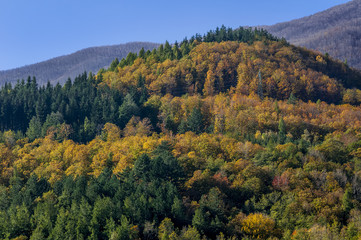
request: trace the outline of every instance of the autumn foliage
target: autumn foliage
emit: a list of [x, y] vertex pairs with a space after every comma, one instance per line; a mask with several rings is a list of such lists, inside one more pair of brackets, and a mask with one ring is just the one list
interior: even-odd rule
[[361, 113], [359, 91], [360, 73], [320, 54], [290, 45], [259, 30], [242, 29], [233, 31], [222, 28], [202, 36], [198, 35], [179, 44], [165, 44], [152, 52], [133, 53], [96, 74], [84, 74], [64, 85], [38, 87], [35, 79], [21, 82], [15, 86], [6, 85], [0, 91], [0, 130], [0, 239], [284, 239], [358, 239], [361, 231]]

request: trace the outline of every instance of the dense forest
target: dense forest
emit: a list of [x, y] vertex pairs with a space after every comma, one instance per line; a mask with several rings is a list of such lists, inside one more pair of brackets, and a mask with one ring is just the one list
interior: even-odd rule
[[63, 84], [39, 86], [35, 77], [20, 81], [15, 85], [5, 84], [0, 91], [0, 239], [241, 239], [358, 239], [361, 235], [361, 73], [328, 56], [290, 45], [283, 39], [277, 39], [263, 30], [241, 28], [234, 30], [221, 27], [202, 36], [197, 35], [180, 43], [160, 45], [158, 49], [129, 54], [126, 58], [114, 60], [108, 69], [101, 69], [97, 74], [85, 73]]

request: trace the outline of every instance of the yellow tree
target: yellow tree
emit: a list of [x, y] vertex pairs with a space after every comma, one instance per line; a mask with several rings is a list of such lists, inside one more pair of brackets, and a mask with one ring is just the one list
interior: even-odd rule
[[251, 214], [244, 219], [241, 224], [242, 226], [242, 232], [253, 239], [267, 239], [272, 236], [276, 235], [276, 225], [274, 220], [260, 213], [254, 213], [256, 214]]

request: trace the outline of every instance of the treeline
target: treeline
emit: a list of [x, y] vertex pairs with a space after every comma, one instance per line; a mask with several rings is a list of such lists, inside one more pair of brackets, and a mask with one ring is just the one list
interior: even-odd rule
[[[257, 130], [264, 131], [268, 129], [276, 130], [280, 115], [277, 101], [270, 99], [261, 100], [260, 96], [254, 93], [247, 97], [237, 90], [229, 95], [212, 93], [207, 96], [198, 95], [178, 97], [174, 97], [168, 94], [164, 96], [153, 94], [146, 88], [143, 77], [139, 74], [137, 86], [130, 85], [125, 92], [112, 88], [96, 79], [92, 74], [88, 76], [84, 74], [75, 79], [74, 84], [70, 80], [63, 86], [58, 85], [54, 87], [49, 84], [45, 87], [37, 88], [35, 79], [20, 83], [13, 88], [8, 84], [0, 90], [1, 112], [0, 124], [1, 124], [0, 142], [15, 142], [26, 137], [30, 141], [50, 135], [59, 141], [70, 139], [77, 142], [86, 143], [101, 135], [106, 122], [114, 124], [122, 130], [122, 136], [133, 135], [140, 127], [145, 134], [156, 133], [183, 133], [190, 131], [199, 134], [204, 132], [211, 133], [238, 133], [241, 137], [250, 134], [254, 134]], [[286, 111], [284, 117], [292, 119], [290, 131], [296, 136], [300, 136], [305, 128], [325, 135], [336, 130], [357, 129], [359, 125], [358, 113], [359, 109], [347, 105], [335, 106], [320, 102], [314, 103], [306, 103], [301, 101], [292, 94], [286, 101], [295, 105], [292, 111]], [[361, 97], [360, 90], [355, 89], [344, 91], [343, 102], [356, 104], [360, 102]], [[243, 108], [246, 101], [249, 105], [241, 111], [232, 108]], [[238, 125], [241, 121], [245, 125]], [[239, 122], [233, 122], [237, 118]]]
[[[229, 41], [223, 42], [222, 33], [228, 38], [232, 32], [223, 28], [208, 35], [213, 42], [202, 42], [195, 38], [187, 54], [178, 59], [162, 54], [158, 56], [159, 49], [143, 58], [134, 54], [134, 61], [121, 66], [119, 62], [95, 75], [85, 73], [63, 85], [38, 87], [35, 78], [20, 82], [13, 87], [7, 83], [0, 91], [0, 238], [5, 239], [263, 239], [359, 239], [361, 230], [361, 124], [360, 89], [347, 89], [348, 75], [357, 79], [358, 73], [319, 54], [291, 46], [281, 41], [264, 40], [251, 43]], [[338, 74], [339, 78], [331, 77], [325, 73]], [[330, 66], [336, 66], [331, 72]]]
[[25, 81], [18, 82], [13, 88], [9, 83], [0, 89], [0, 95], [1, 102], [0, 107], [0, 129], [3, 131], [12, 129], [21, 139], [21, 135], [27, 136], [31, 141], [39, 137], [44, 137], [51, 131], [59, 137], [59, 139], [69, 138], [82, 142], [89, 141], [98, 135], [106, 122], [117, 124], [123, 128], [132, 115], [142, 115], [139, 107], [147, 100], [147, 93], [142, 85], [142, 79], [140, 79], [138, 87], [129, 89], [129, 93], [126, 97], [118, 91], [103, 84], [99, 85], [94, 75], [85, 73], [75, 78], [74, 83], [70, 79], [62, 86], [58, 83], [55, 87], [50, 84], [39, 87], [35, 78], [29, 78]]
[[[131, 86], [135, 86], [139, 75], [144, 76], [146, 88], [152, 93], [164, 95], [168, 93], [174, 96], [180, 96], [184, 94], [194, 94], [211, 95], [227, 91], [233, 88], [244, 94], [256, 93], [261, 91], [263, 96], [279, 99], [287, 99], [292, 94], [305, 101], [311, 100], [315, 102], [319, 99], [331, 103], [342, 103], [346, 89], [361, 88], [361, 73], [340, 62], [335, 61], [328, 57], [308, 50], [288, 45], [281, 41], [263, 40], [265, 41], [256, 41], [252, 44], [234, 42], [202, 42], [194, 41], [191, 47], [181, 47], [181, 52], [185, 52], [187, 55], [182, 54], [177, 57], [173, 57], [178, 50], [177, 45], [171, 46], [166, 43], [166, 48], [162, 46], [157, 50], [147, 53], [144, 57], [138, 57], [135, 53], [120, 62], [116, 60], [107, 71], [101, 70], [97, 76], [110, 86], [124, 92]], [[358, 103], [359, 99], [355, 101], [346, 103]], [[143, 56], [143, 51], [138, 54]]]
[[[144, 48], [140, 50], [139, 54], [135, 53], [129, 53], [126, 58], [120, 60], [117, 58], [112, 62], [108, 70], [113, 71], [118, 67], [123, 68], [121, 67], [132, 65], [137, 58], [146, 59], [150, 58], [154, 60], [162, 62], [168, 59], [173, 60], [177, 59], [178, 60], [188, 55], [191, 50], [198, 44], [202, 42], [212, 42], [235, 41], [245, 43], [252, 44], [257, 41], [280, 41], [279, 39], [273, 36], [263, 29], [256, 29], [239, 27], [238, 29], [227, 28], [224, 26], [220, 27], [222, 28], [218, 28], [214, 31], [210, 31], [203, 35], [197, 34], [193, 36], [189, 39], [185, 38], [181, 43], [175, 42], [173, 46], [169, 44], [167, 40], [165, 44], [162, 44], [156, 49], [145, 51]], [[283, 38], [282, 40], [283, 44], [288, 44]]]
[[[222, 92], [233, 91], [246, 95], [257, 94], [262, 98], [287, 99], [293, 96], [304, 101], [314, 101], [321, 100], [330, 103], [342, 103], [361, 104], [360, 90], [346, 88], [360, 85], [361, 74], [324, 56], [277, 41], [273, 37], [263, 30], [240, 29], [234, 30], [223, 27], [201, 37], [197, 35], [189, 40], [184, 40], [179, 49], [176, 44], [172, 47], [167, 43], [156, 50], [132, 54], [118, 62], [114, 61], [108, 71], [102, 70], [96, 75], [81, 74], [73, 82], [69, 79], [63, 86], [49, 84], [39, 87], [34, 77], [19, 82], [13, 87], [8, 83], [0, 89], [0, 131], [13, 130], [19, 139], [26, 135], [30, 140], [45, 136], [48, 131], [53, 131], [60, 139], [69, 138], [79, 142], [87, 142], [99, 134], [105, 123], [113, 123], [123, 129], [133, 115], [149, 119], [153, 128], [157, 132], [161, 131], [158, 120], [159, 109], [145, 106], [149, 96], [170, 94], [174, 96], [191, 95], [213, 96]], [[208, 128], [208, 133], [213, 130]]]

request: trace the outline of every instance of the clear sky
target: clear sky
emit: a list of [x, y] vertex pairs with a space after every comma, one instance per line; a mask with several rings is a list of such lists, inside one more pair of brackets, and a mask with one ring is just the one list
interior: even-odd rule
[[71, 53], [86, 47], [116, 44], [134, 41], [165, 42], [165, 40], [173, 42], [198, 33], [202, 34], [223, 24], [228, 27], [234, 28], [242, 26], [267, 25], [290, 20], [313, 14], [333, 6], [347, 2], [349, 0], [304, 0], [300, 1], [284, 0], [191, 0], [170, 1], [161, 0], [26, 0], [0, 0], [0, 70], [4, 70], [38, 62], [54, 57]]

